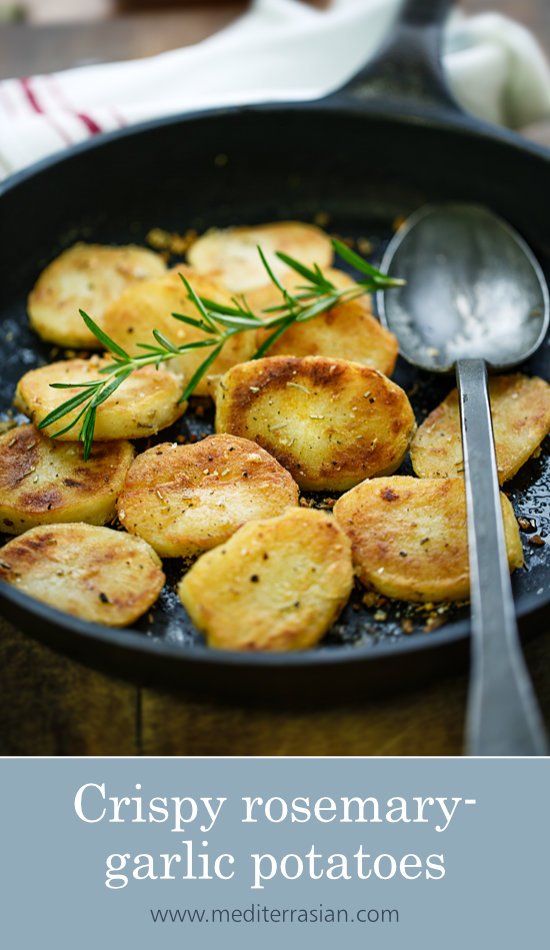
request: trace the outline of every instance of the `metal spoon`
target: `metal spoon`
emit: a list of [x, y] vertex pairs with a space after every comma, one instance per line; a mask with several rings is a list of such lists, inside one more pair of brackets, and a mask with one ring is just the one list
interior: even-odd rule
[[541, 344], [549, 324], [548, 290], [541, 268], [525, 242], [508, 224], [481, 206], [463, 204], [427, 205], [409, 217], [390, 242], [380, 266], [387, 275], [404, 278], [407, 284], [377, 298], [381, 321], [398, 336], [402, 355], [415, 366], [434, 372], [456, 371], [461, 417], [467, 509], [471, 597], [472, 657], [466, 728], [466, 749], [470, 755], [547, 755], [548, 747], [543, 723], [519, 643], [505, 544], [487, 380], [487, 364], [493, 370], [505, 370], [528, 358]]

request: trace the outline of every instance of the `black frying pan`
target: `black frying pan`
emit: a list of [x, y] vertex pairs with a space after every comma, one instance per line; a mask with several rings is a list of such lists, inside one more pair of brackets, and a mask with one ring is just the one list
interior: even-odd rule
[[[530, 243], [546, 271], [550, 266], [547, 199], [550, 192], [550, 153], [508, 132], [462, 114], [445, 85], [439, 63], [440, 27], [450, 0], [408, 0], [386, 49], [341, 91], [315, 103], [240, 107], [160, 120], [97, 139], [11, 178], [0, 193], [4, 267], [0, 328], [3, 362], [0, 383], [0, 406], [9, 407], [20, 374], [48, 359], [48, 350], [27, 327], [24, 301], [40, 270], [55, 255], [78, 238], [110, 243], [140, 242], [153, 225], [178, 231], [289, 218], [311, 220], [320, 212], [329, 216], [332, 232], [371, 240], [376, 261], [392, 233], [392, 221], [428, 200], [481, 202], [511, 222]], [[453, 611], [439, 630], [427, 616], [397, 603], [379, 613], [364, 606], [358, 591], [334, 629], [316, 650], [299, 654], [238, 654], [207, 650], [172, 591], [182, 566], [175, 562], [151, 623], [145, 618], [133, 630], [117, 631], [80, 621], [32, 600], [8, 585], [0, 585], [0, 605], [4, 614], [29, 633], [83, 661], [144, 681], [154, 679], [222, 693], [311, 701], [396, 688], [464, 663], [469, 629], [467, 609]], [[517, 612], [524, 631], [535, 630], [550, 604], [549, 548], [532, 546], [525, 535], [526, 567], [513, 577]], [[525, 467], [510, 487], [517, 513], [535, 518], [544, 536], [550, 517], [550, 462], [544, 454]], [[436, 405], [452, 385], [447, 380], [431, 380], [400, 364], [395, 379], [408, 389], [419, 418]], [[188, 413], [179, 428], [199, 436], [211, 430], [211, 419]], [[548, 341], [524, 370], [546, 376]], [[172, 439], [175, 432], [167, 431], [158, 440]]]

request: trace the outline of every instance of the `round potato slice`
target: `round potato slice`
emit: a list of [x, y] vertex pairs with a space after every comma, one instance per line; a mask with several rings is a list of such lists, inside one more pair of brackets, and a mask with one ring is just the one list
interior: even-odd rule
[[[182, 390], [182, 379], [162, 366], [158, 369], [151, 364], [132, 373], [109, 398], [97, 408], [94, 440], [101, 441], [141, 438], [151, 435], [175, 422], [185, 412], [186, 404], [179, 402]], [[94, 357], [88, 360], [79, 359], [57, 362], [26, 373], [19, 382], [16, 390], [15, 405], [38, 425], [53, 410], [67, 400], [83, 392], [76, 384], [105, 378], [98, 370], [110, 364], [110, 360]], [[46, 435], [65, 441], [77, 441], [80, 427], [79, 423], [67, 432], [57, 435], [82, 410], [79, 406], [45, 429]], [[75, 388], [51, 389], [51, 383], [75, 384]]]
[[[538, 377], [530, 378], [521, 374], [491, 377], [489, 386], [499, 481], [501, 485], [514, 476], [536, 450], [550, 430], [550, 385]], [[464, 473], [458, 394], [455, 388], [427, 418], [419, 428], [411, 445], [411, 459], [415, 472], [422, 477], [444, 477], [460, 475]]]
[[268, 518], [298, 504], [299, 488], [286, 470], [266, 452], [253, 442], [233, 436], [215, 435], [191, 445], [164, 444], [156, 446], [138, 456], [128, 472], [124, 489], [118, 501], [119, 520], [128, 531], [147, 540], [160, 555], [166, 557], [193, 556], [226, 541], [242, 524], [253, 519]]
[[261, 359], [236, 366], [220, 380], [216, 397], [216, 430], [252, 439], [264, 448], [289, 470], [300, 487], [311, 490], [346, 490], [369, 476], [387, 474], [396, 470], [406, 454], [415, 424], [412, 408], [404, 391], [376, 370], [349, 361], [316, 357], [300, 358], [279, 356]]
[[[421, 479], [404, 476], [366, 480], [341, 497], [334, 506], [334, 516], [351, 541], [356, 574], [362, 583], [387, 596], [409, 601], [430, 602], [462, 600], [469, 596], [469, 574], [465, 492], [463, 478]], [[523, 554], [518, 525], [510, 501], [501, 493], [501, 500], [510, 571], [523, 565]]]
[[188, 252], [188, 261], [195, 270], [202, 274], [209, 274], [232, 291], [246, 292], [266, 285], [270, 282], [257, 250], [260, 246], [273, 272], [282, 279], [290, 269], [276, 256], [276, 252], [281, 251], [294, 258], [307, 267], [317, 264], [323, 269], [332, 264], [333, 254], [331, 240], [324, 232], [314, 225], [291, 221], [284, 221], [249, 227], [234, 227], [221, 230], [211, 229], [194, 243]]
[[31, 425], [24, 425], [0, 435], [0, 531], [9, 534], [18, 534], [38, 525], [79, 521], [102, 526], [114, 516], [117, 496], [122, 489], [127, 471], [134, 456], [133, 446], [127, 441], [112, 442], [95, 445], [87, 462], [83, 458], [83, 445], [76, 443], [61, 443], [48, 438]]
[[34, 598], [82, 619], [120, 628], [132, 623], [150, 608], [157, 598], [164, 584], [165, 579], [158, 556], [143, 540], [112, 529], [79, 523], [35, 527], [5, 545], [0, 551], [0, 578]]
[[[208, 335], [201, 330], [172, 317], [172, 313], [180, 313], [195, 319], [201, 318], [199, 312], [190, 298], [179, 274], [184, 274], [198, 296], [208, 298], [218, 303], [233, 306], [230, 294], [211, 279], [197, 274], [185, 265], [180, 265], [162, 277], [128, 288], [107, 310], [101, 323], [102, 327], [110, 337], [132, 355], [144, 352], [137, 344], [143, 343], [157, 345], [152, 331], [156, 329], [177, 346], [207, 339]], [[230, 338], [219, 355], [194, 391], [196, 395], [210, 395], [212, 380], [216, 379], [235, 364], [250, 359], [256, 347], [253, 332], [243, 332]], [[185, 382], [190, 378], [209, 354], [210, 348], [198, 348], [173, 359], [169, 366], [181, 374]]]
[[105, 310], [128, 286], [162, 274], [167, 269], [163, 259], [157, 254], [145, 248], [131, 245], [119, 247], [77, 243], [52, 261], [41, 274], [28, 299], [28, 312], [32, 327], [44, 340], [66, 347], [102, 348], [100, 343], [83, 322], [79, 310], [85, 310], [96, 322], [100, 323]]
[[349, 541], [331, 517], [317, 510], [296, 508], [276, 518], [249, 523], [238, 530], [229, 541], [202, 556], [182, 579], [178, 589], [179, 596], [198, 629], [205, 633], [209, 645], [218, 649], [269, 651], [303, 650], [314, 646], [333, 624], [350, 595], [353, 583], [353, 572]]
[[[280, 355], [333, 357], [357, 362], [375, 369], [389, 376], [394, 370], [398, 352], [398, 339], [380, 324], [370, 312], [370, 301], [360, 298], [337, 305], [309, 322], [292, 324], [269, 349], [269, 357]], [[256, 344], [258, 348], [271, 331], [258, 330]]]
[[[247, 291], [244, 295], [246, 301], [253, 312], [264, 319], [274, 316], [274, 314], [266, 314], [265, 312], [268, 308], [281, 305], [283, 302], [281, 293], [273, 283], [269, 282], [263, 286]], [[339, 289], [355, 286], [355, 282], [350, 275], [343, 271], [332, 267], [323, 268], [324, 275]], [[292, 270], [287, 270], [279, 279], [285, 288], [292, 292], [299, 293], [299, 288], [305, 284], [304, 278]], [[363, 298], [368, 309], [372, 310], [371, 296], [368, 294]]]

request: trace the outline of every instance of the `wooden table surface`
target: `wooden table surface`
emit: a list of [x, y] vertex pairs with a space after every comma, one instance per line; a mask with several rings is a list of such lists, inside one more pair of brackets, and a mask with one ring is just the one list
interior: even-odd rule
[[[326, 710], [311, 712], [289, 708], [276, 710], [199, 700], [182, 690], [175, 693], [159, 689], [141, 688], [84, 667], [56, 653], [3, 622], [0, 626], [0, 754], [35, 755], [451, 755], [461, 753], [467, 680], [462, 672], [425, 687], [382, 700], [365, 696], [363, 702], [333, 707], [327, 698]], [[198, 41], [233, 20], [246, 5], [238, 2], [214, 6], [197, 5], [179, 14], [146, 14], [105, 23], [29, 28], [13, 26], [0, 30], [0, 76], [21, 75], [100, 59], [131, 58]], [[491, 9], [510, 14], [533, 29], [545, 49], [550, 52], [550, 5], [543, 0], [503, 0], [497, 3], [468, 0], [463, 4], [469, 12]], [[550, 631], [544, 630], [526, 646], [526, 655], [546, 720], [550, 727]], [[540, 123], [526, 134], [550, 146], [550, 123]]]

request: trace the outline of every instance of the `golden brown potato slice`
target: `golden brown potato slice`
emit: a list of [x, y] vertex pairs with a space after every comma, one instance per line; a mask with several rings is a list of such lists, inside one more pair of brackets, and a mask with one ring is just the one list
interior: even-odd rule
[[237, 531], [229, 541], [202, 556], [181, 581], [178, 590], [181, 599], [196, 626], [205, 634], [210, 646], [221, 649], [278, 651], [307, 649], [317, 643], [336, 619], [349, 597], [354, 581], [349, 541], [331, 517], [317, 510], [296, 508], [276, 518], [248, 523]]
[[44, 340], [66, 347], [81, 347], [101, 349], [101, 345], [84, 323], [78, 311], [82, 308], [99, 324], [107, 307], [129, 286], [160, 275], [167, 269], [162, 257], [150, 250], [133, 245], [119, 247], [77, 243], [52, 261], [41, 274], [28, 299], [28, 311], [31, 325]]
[[[182, 379], [161, 366], [157, 371], [156, 366], [150, 365], [136, 370], [107, 400], [98, 407], [95, 428], [95, 439], [99, 441], [109, 441], [147, 437], [172, 424], [184, 413], [187, 404], [179, 402], [182, 390]], [[14, 404], [38, 425], [53, 409], [82, 391], [76, 388], [52, 389], [50, 383], [80, 383], [104, 378], [98, 371], [111, 360], [94, 357], [89, 360], [77, 359], [53, 363], [28, 372], [19, 380]], [[51, 437], [68, 424], [81, 411], [79, 407], [43, 431]], [[77, 441], [80, 424], [58, 438], [64, 441]]]
[[[469, 574], [464, 481], [459, 478], [437, 479], [418, 479], [404, 475], [365, 481], [341, 497], [334, 507], [334, 516], [351, 541], [356, 573], [362, 583], [389, 597], [418, 602], [431, 602], [461, 600], [469, 597]], [[509, 500], [501, 493], [501, 499], [510, 571], [522, 566], [523, 554], [517, 521]]]
[[283, 252], [309, 267], [317, 263], [322, 270], [332, 264], [333, 252], [330, 237], [314, 225], [291, 221], [284, 221], [249, 227], [234, 227], [221, 230], [213, 229], [207, 232], [192, 245], [188, 253], [188, 261], [195, 270], [202, 274], [208, 274], [234, 292], [247, 292], [266, 285], [270, 282], [258, 252], [260, 245], [270, 266], [278, 278], [284, 278], [290, 268], [276, 257], [277, 250]]
[[61, 443], [50, 439], [30, 425], [24, 425], [0, 435], [0, 531], [10, 534], [18, 534], [37, 525], [77, 521], [100, 525], [104, 524], [114, 516], [117, 496], [122, 489], [126, 474], [134, 456], [133, 446], [126, 440], [95, 445], [87, 462], [83, 461], [83, 445], [76, 443]]
[[[268, 355], [316, 356], [332, 357], [353, 361], [376, 369], [389, 376], [394, 370], [398, 352], [398, 339], [380, 324], [370, 311], [370, 302], [361, 297], [341, 304], [307, 322], [292, 324], [285, 332], [269, 349]], [[271, 331], [258, 330], [256, 344], [258, 348]]]
[[[231, 295], [211, 279], [197, 274], [185, 265], [180, 265], [164, 276], [127, 289], [107, 310], [101, 322], [102, 327], [112, 339], [132, 355], [143, 352], [137, 344], [142, 343], [157, 345], [152, 333], [156, 329], [176, 345], [207, 339], [207, 335], [202, 331], [172, 317], [172, 312], [181, 313], [196, 319], [200, 316], [195, 306], [188, 296], [187, 291], [179, 275], [184, 274], [198, 295], [232, 307]], [[207, 376], [203, 378], [195, 390], [195, 395], [209, 395], [212, 379], [217, 378], [235, 364], [249, 359], [255, 351], [254, 332], [244, 332], [229, 339], [219, 356], [212, 365]], [[200, 348], [172, 360], [169, 366], [181, 374], [186, 382], [210, 353], [209, 348]]]
[[[265, 314], [265, 310], [271, 307], [278, 306], [283, 303], [281, 292], [271, 283], [246, 292], [243, 296], [253, 312], [264, 319], [274, 316], [274, 314]], [[355, 282], [346, 272], [332, 267], [323, 268], [324, 275], [339, 289], [355, 286]], [[298, 288], [305, 284], [304, 278], [292, 270], [287, 270], [280, 279], [281, 283], [291, 292], [299, 293]], [[363, 298], [365, 305], [370, 312], [372, 308], [371, 294], [367, 294]]]
[[141, 539], [108, 528], [79, 523], [35, 527], [9, 542], [0, 551], [0, 578], [30, 596], [77, 617], [93, 622], [119, 627], [130, 624], [148, 610], [158, 597], [165, 580], [160, 560], [152, 548]]
[[[500, 485], [513, 477], [538, 447], [550, 430], [550, 385], [540, 378], [529, 378], [521, 374], [491, 377], [489, 385], [499, 480]], [[422, 477], [444, 477], [462, 475], [464, 470], [461, 439], [458, 394], [455, 388], [427, 418], [419, 428], [411, 445], [411, 459], [415, 472]]]
[[399, 466], [407, 450], [415, 424], [412, 408], [404, 391], [376, 370], [348, 361], [318, 357], [299, 358], [279, 356], [244, 363], [231, 369], [220, 381], [216, 398], [216, 430], [252, 439], [268, 451], [287, 469], [303, 489], [345, 491], [366, 477], [391, 473]]
[[286, 470], [266, 452], [253, 442], [233, 436], [215, 435], [195, 444], [181, 445], [167, 443], [156, 446], [138, 456], [128, 472], [125, 485], [117, 504], [120, 521], [128, 531], [146, 539], [162, 557], [194, 556], [227, 540], [241, 525], [250, 520], [271, 517], [298, 503], [298, 487]]

